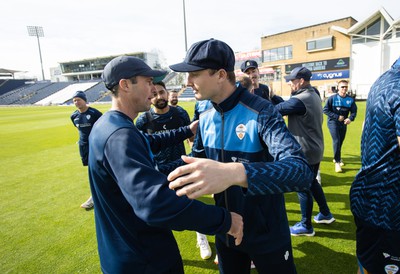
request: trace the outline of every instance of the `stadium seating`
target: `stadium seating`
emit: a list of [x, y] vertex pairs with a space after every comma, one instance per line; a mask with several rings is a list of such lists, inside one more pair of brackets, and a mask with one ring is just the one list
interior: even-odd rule
[[71, 99], [71, 98], [76, 91], [85, 91], [95, 85], [99, 83], [97, 82], [86, 82], [82, 83], [74, 83], [60, 90], [41, 100], [35, 103], [35, 105], [48, 105], [59, 104], [63, 104]]
[[13, 104], [34, 104], [39, 101], [62, 89], [66, 87], [72, 83], [64, 82], [56, 82], [42, 88], [30, 94], [30, 95], [20, 99], [19, 100], [14, 102]]
[[[1, 80], [0, 78], [0, 105], [29, 105], [33, 104], [38, 105], [47, 105], [72, 104], [72, 98], [71, 98], [76, 91], [80, 90], [85, 92], [90, 103], [99, 102], [111, 102], [111, 98], [110, 91], [107, 89], [102, 81], [72, 82], [57, 82], [43, 81], [35, 82], [31, 80], [17, 80], [13, 79]], [[191, 88], [187, 88], [180, 94], [180, 99], [185, 100], [191, 100], [195, 98]], [[170, 73], [167, 77], [175, 77], [174, 73]]]
[[4, 105], [8, 105], [15, 104], [20, 100], [24, 98], [28, 98], [30, 95], [47, 86], [51, 84], [51, 83], [46, 81], [46, 82], [27, 83], [21, 87], [8, 92], [1, 96], [0, 97], [0, 104]]
[[32, 80], [21, 79], [15, 80], [17, 79], [0, 79], [0, 95], [2, 95], [8, 92], [19, 88], [23, 86], [28, 82], [32, 82], [33, 84]]

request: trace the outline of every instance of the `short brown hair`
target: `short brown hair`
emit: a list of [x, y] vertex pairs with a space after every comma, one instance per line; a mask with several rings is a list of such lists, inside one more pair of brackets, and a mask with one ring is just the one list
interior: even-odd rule
[[[234, 85], [236, 84], [236, 76], [234, 72], [226, 71], [227, 73], [229, 82]], [[211, 75], [215, 74], [218, 70], [214, 69], [206, 69], [209, 71], [209, 75]]]

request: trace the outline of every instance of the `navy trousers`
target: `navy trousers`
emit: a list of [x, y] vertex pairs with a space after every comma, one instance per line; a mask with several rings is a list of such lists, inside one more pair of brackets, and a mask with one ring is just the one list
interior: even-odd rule
[[314, 179], [310, 187], [310, 191], [302, 192], [298, 192], [298, 195], [302, 217], [301, 222], [306, 226], [304, 227], [309, 228], [312, 226], [311, 221], [312, 221], [313, 199], [314, 198], [317, 203], [319, 207], [319, 211], [324, 215], [331, 214], [328, 206], [326, 200], [323, 190], [316, 177], [319, 169], [320, 163], [311, 166], [314, 174]]
[[347, 127], [344, 123], [336, 121], [329, 121], [329, 119], [327, 124], [331, 135], [333, 143], [333, 147], [334, 157], [335, 162], [339, 163], [341, 160], [341, 149], [346, 135]]

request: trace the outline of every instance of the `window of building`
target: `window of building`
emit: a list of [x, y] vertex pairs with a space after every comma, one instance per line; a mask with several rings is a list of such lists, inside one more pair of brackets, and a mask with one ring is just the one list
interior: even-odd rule
[[333, 36], [327, 36], [329, 37], [325, 37], [317, 39], [307, 41], [306, 44], [307, 51], [315, 51], [331, 49], [333, 48]]
[[275, 61], [282, 60], [292, 59], [292, 46], [287, 46], [283, 47], [265, 50], [262, 53], [262, 62], [271, 62]]
[[[382, 17], [370, 24], [359, 32], [358, 31], [357, 36], [353, 37], [352, 42], [354, 44], [373, 42], [379, 41], [380, 37], [380, 35], [387, 31], [388, 30], [390, 26], [386, 20]], [[390, 32], [385, 35], [384, 39], [387, 40], [387, 39], [391, 39], [392, 35], [392, 32]], [[382, 23], [383, 25], [383, 30], [381, 30], [382, 28]]]
[[[385, 20], [384, 21], [384, 32], [386, 32], [389, 28], [390, 27], [389, 23]], [[387, 35], [383, 38], [386, 40], [391, 38], [392, 37]], [[391, 33], [391, 32], [392, 31], [388, 32]]]
[[[380, 18], [374, 22], [368, 26], [367, 25], [366, 34], [368, 36], [374, 36], [374, 37], [379, 39], [381, 24], [381, 20]], [[366, 38], [366, 42], [373, 42], [378, 40], [376, 39], [374, 39]]]
[[365, 43], [365, 37], [366, 29], [364, 29], [356, 34], [360, 36], [354, 36], [352, 39], [352, 43], [355, 44]]

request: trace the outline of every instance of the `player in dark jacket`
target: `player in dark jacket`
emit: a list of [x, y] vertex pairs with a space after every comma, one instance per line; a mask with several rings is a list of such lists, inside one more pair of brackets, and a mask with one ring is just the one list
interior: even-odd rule
[[333, 160], [335, 164], [335, 172], [342, 172], [342, 167], [344, 163], [341, 157], [341, 151], [342, 147], [347, 131], [347, 127], [351, 122], [355, 120], [357, 113], [357, 107], [354, 98], [347, 94], [349, 82], [346, 80], [341, 80], [338, 84], [339, 89], [337, 94], [329, 97], [323, 109], [324, 114], [326, 114], [328, 118], [327, 126], [328, 126], [332, 139], [333, 143], [334, 158]]
[[[79, 140], [78, 142], [81, 159], [83, 166], [88, 166], [89, 143], [89, 135], [95, 122], [101, 117], [102, 113], [96, 109], [88, 106], [86, 94], [82, 91], [77, 91], [73, 96], [73, 102], [77, 109], [71, 114], [70, 118], [75, 127], [78, 129], [79, 135]], [[81, 208], [88, 209], [86, 210], [93, 208], [94, 205], [93, 200], [91, 195], [87, 200], [87, 201], [81, 204]]]
[[173, 71], [188, 72], [187, 85], [193, 88], [197, 100], [211, 100], [213, 107], [200, 114], [199, 125], [199, 136], [204, 149], [204, 155], [194, 155], [210, 159], [203, 159], [191, 157], [184, 157], [184, 161], [188, 163], [172, 172], [167, 179], [171, 179], [170, 188], [177, 190], [177, 195], [186, 195], [193, 199], [205, 194], [214, 194], [216, 204], [222, 207], [242, 214], [244, 222], [244, 237], [241, 245], [236, 246], [232, 240], [221, 235], [216, 235], [216, 244], [220, 273], [248, 273], [252, 259], [259, 273], [296, 273], [292, 252], [291, 241], [283, 193], [309, 189], [313, 175], [299, 144], [289, 132], [282, 117], [270, 102], [252, 94], [246, 89], [235, 83], [234, 65], [235, 61], [233, 50], [225, 43], [218, 40], [211, 39], [194, 43], [189, 50], [184, 62], [170, 66]]
[[265, 99], [270, 100], [270, 91], [268, 86], [263, 84], [259, 83], [260, 76], [259, 74], [258, 63], [254, 60], [247, 60], [242, 63], [241, 67], [241, 71], [247, 75], [249, 75], [248, 76], [252, 82], [253, 87], [250, 91], [251, 91], [256, 95], [260, 96]]
[[[186, 111], [182, 108], [172, 107], [168, 105], [168, 92], [163, 82], [155, 83], [156, 91], [156, 96], [152, 100], [153, 107], [150, 110], [143, 113], [136, 119], [136, 127], [140, 130], [149, 134], [167, 132], [171, 130], [176, 129], [182, 126], [186, 126], [190, 124], [190, 118]], [[170, 146], [156, 153], [154, 157], [158, 165], [159, 165], [171, 162], [181, 158], [179, 157], [186, 154], [184, 140], [176, 145]]]

